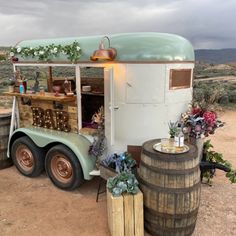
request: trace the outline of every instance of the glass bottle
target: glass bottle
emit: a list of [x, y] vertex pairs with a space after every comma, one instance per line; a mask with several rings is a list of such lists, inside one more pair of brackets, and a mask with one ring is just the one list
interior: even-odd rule
[[176, 131], [174, 139], [174, 144], [176, 152], [182, 152], [184, 149], [184, 135], [182, 131], [182, 127], [178, 127], [177, 129], [177, 133]]
[[25, 93], [24, 85], [22, 84], [21, 83], [19, 87], [19, 91], [21, 94]]

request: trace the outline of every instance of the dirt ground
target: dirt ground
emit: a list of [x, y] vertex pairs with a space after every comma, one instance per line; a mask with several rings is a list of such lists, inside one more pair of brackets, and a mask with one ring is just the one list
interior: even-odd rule
[[[106, 203], [106, 197], [103, 193], [99, 198], [99, 202], [96, 204], [96, 194], [98, 183], [98, 178], [84, 184], [77, 190], [73, 192], [65, 192], [53, 186], [45, 174], [33, 179], [24, 177], [18, 173], [14, 166], [0, 171], [0, 236], [46, 236], [91, 236], [104, 236], [109, 235], [107, 224]], [[193, 236], [217, 236], [225, 235], [230, 236], [236, 235], [236, 184], [232, 185], [224, 176], [223, 172], [217, 171], [217, 175], [214, 179], [213, 186], [202, 185], [201, 202], [196, 228]], [[221, 119], [226, 122], [225, 126], [217, 131], [215, 135], [211, 137], [215, 150], [224, 154], [224, 158], [229, 160], [236, 168], [236, 111], [228, 111], [221, 114]]]

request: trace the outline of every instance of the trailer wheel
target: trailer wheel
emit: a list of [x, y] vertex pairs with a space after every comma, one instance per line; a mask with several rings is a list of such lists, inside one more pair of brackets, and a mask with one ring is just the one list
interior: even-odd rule
[[77, 158], [73, 152], [67, 147], [64, 145], [56, 145], [49, 150], [46, 156], [45, 166], [47, 174], [55, 186], [56, 186], [61, 189], [66, 190], [73, 190], [79, 186], [80, 186], [83, 181], [83, 175], [81, 166]]
[[13, 143], [11, 149], [11, 156], [14, 164], [20, 173], [28, 177], [35, 177], [40, 175], [44, 168], [44, 164], [45, 154], [44, 150], [36, 146], [31, 140], [31, 139], [26, 136], [16, 139]]

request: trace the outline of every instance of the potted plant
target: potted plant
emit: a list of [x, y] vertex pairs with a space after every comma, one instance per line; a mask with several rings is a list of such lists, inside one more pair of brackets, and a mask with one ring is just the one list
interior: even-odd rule
[[172, 122], [170, 121], [168, 125], [169, 125], [169, 134], [171, 139], [174, 138], [176, 133], [178, 129], [178, 121], [176, 122]]

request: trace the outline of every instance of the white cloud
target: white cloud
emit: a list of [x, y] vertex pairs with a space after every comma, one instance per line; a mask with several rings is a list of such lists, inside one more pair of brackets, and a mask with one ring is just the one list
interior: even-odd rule
[[0, 45], [13, 45], [17, 42], [24, 39], [42, 38], [63, 37], [86, 35], [107, 34], [126, 32], [130, 32], [151, 31], [173, 33], [181, 35], [189, 39], [196, 48], [217, 48], [236, 47], [236, 32], [232, 26], [236, 9], [236, 0], [230, 0], [225, 1], [217, 0], [148, 0], [144, 1], [138, 0], [68, 0], [43, 0], [39, 1], [35, 0], [7, 0], [0, 0], [0, 26], [1, 30]]

